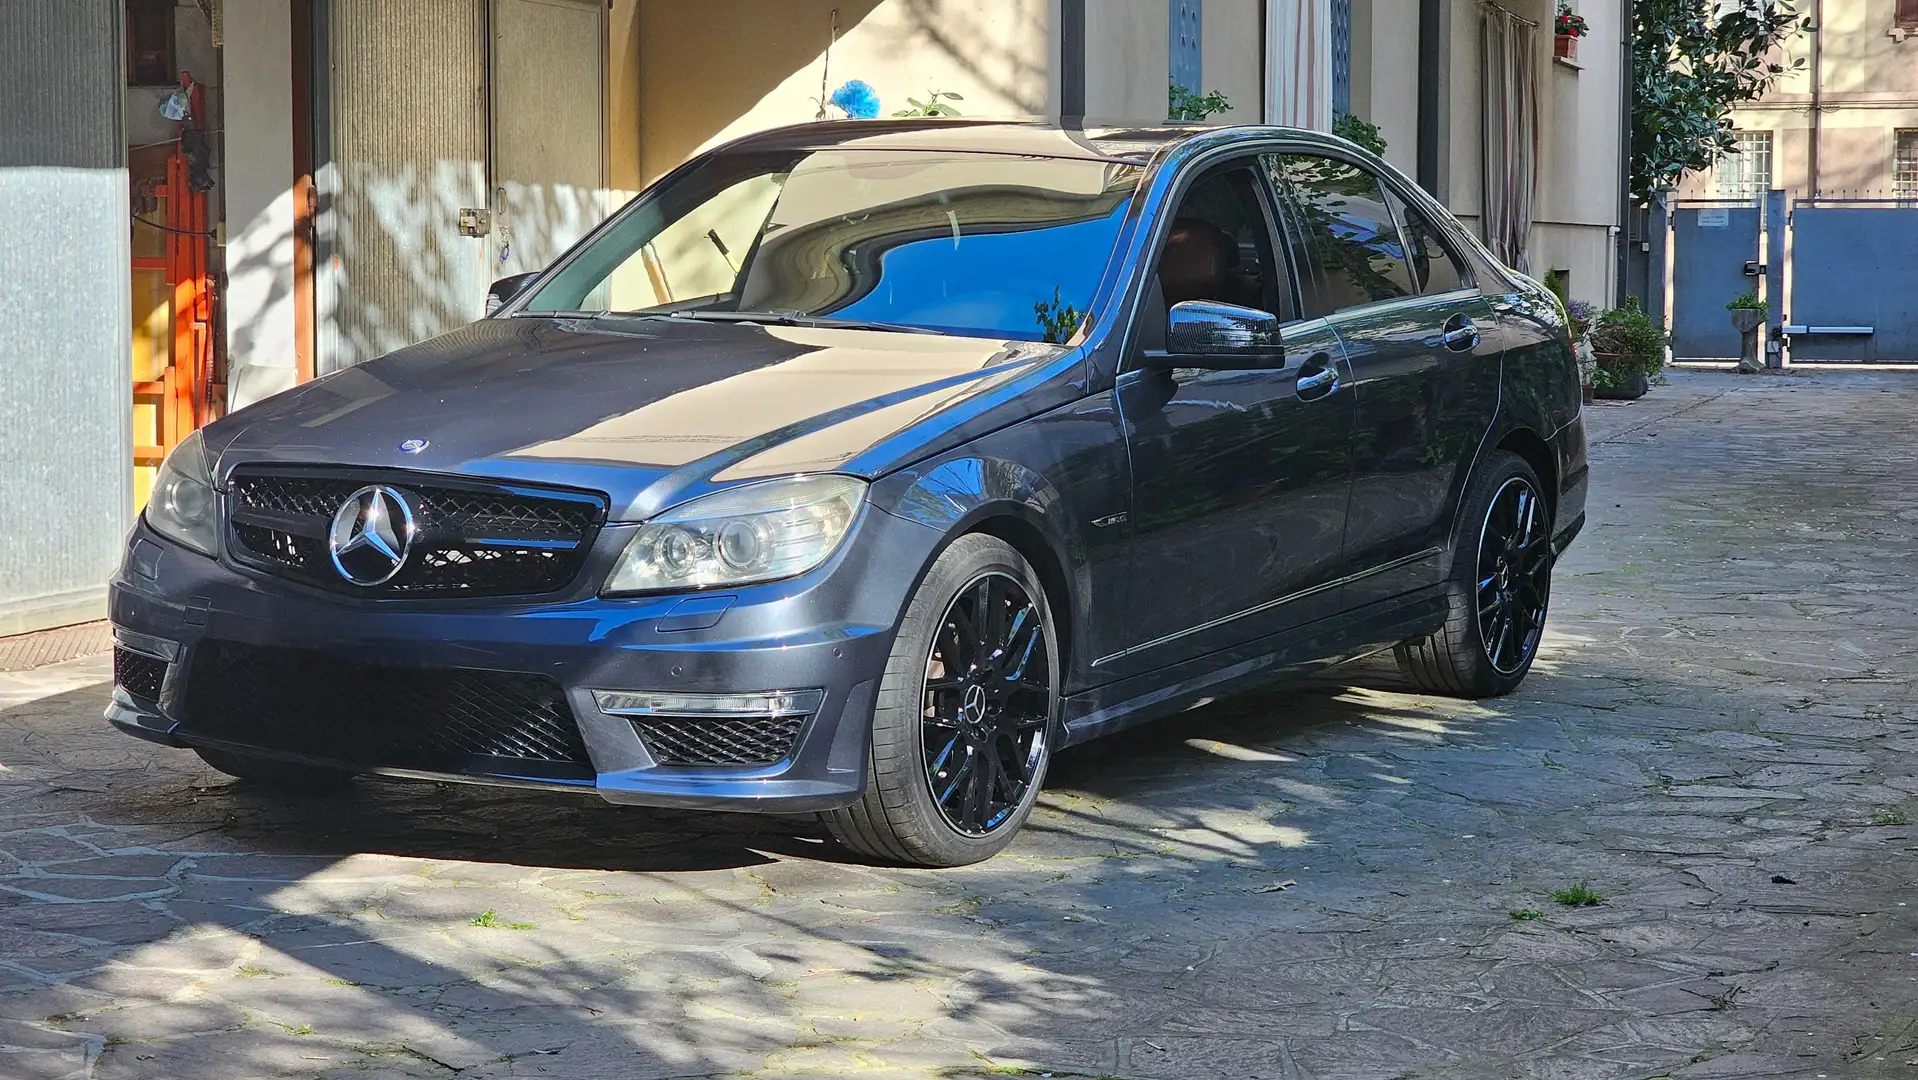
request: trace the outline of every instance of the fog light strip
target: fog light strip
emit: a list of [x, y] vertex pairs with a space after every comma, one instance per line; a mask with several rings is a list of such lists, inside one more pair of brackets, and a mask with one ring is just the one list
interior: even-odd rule
[[769, 718], [807, 715], [817, 711], [823, 701], [824, 691], [820, 689], [733, 693], [697, 693], [603, 690], [590, 691], [600, 712], [610, 715], [742, 718]]

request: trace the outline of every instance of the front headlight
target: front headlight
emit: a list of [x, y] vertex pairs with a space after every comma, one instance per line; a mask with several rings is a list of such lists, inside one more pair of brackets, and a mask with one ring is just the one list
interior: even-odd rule
[[688, 501], [640, 527], [602, 591], [608, 595], [737, 586], [798, 575], [818, 567], [835, 551], [850, 529], [868, 485], [851, 477], [823, 474], [747, 484]]
[[160, 535], [208, 556], [216, 556], [218, 548], [218, 502], [204, 453], [200, 433], [196, 431], [188, 436], [169, 454], [158, 471], [144, 514], [147, 525]]

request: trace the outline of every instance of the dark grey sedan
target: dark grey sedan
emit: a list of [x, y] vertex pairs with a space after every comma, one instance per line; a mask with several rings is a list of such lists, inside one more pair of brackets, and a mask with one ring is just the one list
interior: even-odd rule
[[1587, 469], [1577, 373], [1563, 312], [1548, 290], [1501, 267], [1444, 210], [1374, 156], [1325, 135], [1266, 128], [1097, 130], [958, 120], [819, 124], [758, 134], [697, 157], [646, 191], [545, 272], [500, 282], [487, 319], [275, 397], [214, 424], [169, 457], [111, 588], [117, 647], [112, 723], [247, 780], [324, 789], [368, 773], [586, 791], [618, 803], [817, 814], [859, 854], [926, 865], [967, 864], [1003, 849], [1029, 815], [1054, 751], [1218, 696], [1388, 648], [1430, 692], [1484, 697], [1514, 690], [1539, 650], [1554, 560], [1583, 524]]

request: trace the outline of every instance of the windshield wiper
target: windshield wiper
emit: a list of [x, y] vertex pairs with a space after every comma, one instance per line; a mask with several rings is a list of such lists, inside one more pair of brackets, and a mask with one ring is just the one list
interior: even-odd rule
[[662, 314], [670, 318], [703, 321], [788, 326], [794, 327], [869, 330], [946, 336], [946, 332], [932, 328], [869, 320], [836, 318], [827, 316], [813, 316], [798, 312], [770, 312], [715, 310], [683, 310], [664, 313], [630, 313], [651, 315]]

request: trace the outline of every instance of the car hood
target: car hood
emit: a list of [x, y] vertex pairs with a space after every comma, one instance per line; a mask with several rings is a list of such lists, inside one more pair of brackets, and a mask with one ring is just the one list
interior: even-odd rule
[[1070, 399], [1077, 369], [1058, 345], [909, 333], [660, 319], [515, 317], [482, 321], [277, 395], [214, 424], [205, 437], [221, 484], [234, 466], [259, 462], [385, 467], [576, 487], [609, 494], [613, 520], [641, 520], [676, 502], [735, 483], [802, 472], [837, 471], [870, 477]]

